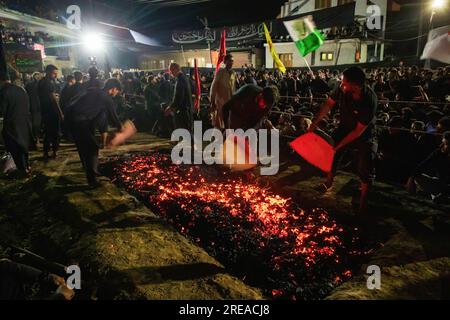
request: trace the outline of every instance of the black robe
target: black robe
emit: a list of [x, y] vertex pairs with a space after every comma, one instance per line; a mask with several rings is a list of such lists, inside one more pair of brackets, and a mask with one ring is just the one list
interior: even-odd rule
[[3, 122], [3, 127], [2, 134], [5, 140], [9, 139], [15, 142], [23, 152], [27, 153], [29, 149], [30, 143], [32, 137], [31, 128], [31, 118], [29, 98], [27, 92], [21, 87], [8, 83], [7, 83], [0, 89], [0, 109], [4, 119]]
[[35, 80], [28, 83], [25, 88], [28, 94], [30, 103], [31, 121], [32, 121], [33, 135], [38, 136], [40, 132], [42, 119], [41, 114], [40, 104], [38, 92], [38, 81], [35, 81]]

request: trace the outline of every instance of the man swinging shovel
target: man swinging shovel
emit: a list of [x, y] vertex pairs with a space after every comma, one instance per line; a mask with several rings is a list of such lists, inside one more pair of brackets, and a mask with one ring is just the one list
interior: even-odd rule
[[[377, 97], [373, 90], [367, 85], [365, 73], [359, 67], [352, 67], [343, 72], [343, 80], [339, 88], [334, 91], [322, 107], [310, 127], [309, 132], [291, 143], [292, 148], [309, 162], [323, 171], [327, 173], [327, 180], [319, 187], [324, 194], [332, 188], [333, 182], [343, 151], [350, 149], [356, 151], [354, 156], [357, 166], [357, 172], [361, 182], [359, 213], [365, 213], [367, 209], [369, 189], [374, 180], [374, 162], [378, 146], [374, 140], [377, 105]], [[326, 117], [333, 108], [338, 108], [341, 120], [339, 125], [332, 135], [332, 143], [315, 133], [319, 122]]]

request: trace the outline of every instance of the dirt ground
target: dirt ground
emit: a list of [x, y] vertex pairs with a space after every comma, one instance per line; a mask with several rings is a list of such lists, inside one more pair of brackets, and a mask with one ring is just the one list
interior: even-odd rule
[[[68, 144], [62, 146], [58, 159], [44, 164], [40, 153], [32, 152], [33, 176], [25, 181], [0, 179], [0, 252], [10, 253], [7, 244], [26, 248], [53, 261], [64, 263], [79, 263], [82, 271], [83, 289], [79, 296], [82, 299], [264, 299], [260, 290], [247, 286], [242, 280], [230, 275], [224, 267], [201, 248], [190, 242], [134, 198], [105, 178], [101, 178], [102, 187], [95, 190], [87, 190], [84, 176], [75, 148]], [[424, 199], [409, 196], [397, 186], [377, 183], [371, 197], [369, 214], [364, 218], [352, 213], [352, 203], [358, 188], [357, 178], [349, 173], [340, 173], [332, 193], [324, 196], [314, 191], [314, 187], [321, 179], [307, 166], [291, 158], [284, 162], [279, 175], [268, 179], [285, 192], [291, 193], [303, 201], [302, 206], [323, 207], [338, 221], [366, 229], [369, 238], [379, 245], [359, 272], [333, 292], [327, 299], [450, 299], [450, 207], [438, 207]], [[130, 143], [115, 150], [102, 152], [102, 157], [134, 151], [168, 149], [170, 142], [139, 133]], [[368, 290], [366, 284], [366, 265], [379, 265], [382, 273], [381, 290]]]

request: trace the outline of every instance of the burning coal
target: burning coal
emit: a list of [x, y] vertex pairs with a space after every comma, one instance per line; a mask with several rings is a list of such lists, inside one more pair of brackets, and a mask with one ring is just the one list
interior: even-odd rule
[[304, 299], [317, 299], [325, 296], [337, 285], [352, 275], [351, 266], [355, 264], [355, 259], [362, 256], [362, 251], [357, 249], [358, 239], [350, 236], [348, 231], [337, 223], [322, 209], [304, 210], [294, 201], [275, 192], [258, 182], [254, 176], [231, 176], [228, 172], [212, 167], [201, 166], [173, 165], [169, 155], [158, 153], [145, 153], [119, 159], [113, 163], [111, 173], [113, 180], [144, 201], [157, 213], [226, 266], [233, 274], [242, 278], [246, 283], [262, 288], [267, 295], [277, 298]]

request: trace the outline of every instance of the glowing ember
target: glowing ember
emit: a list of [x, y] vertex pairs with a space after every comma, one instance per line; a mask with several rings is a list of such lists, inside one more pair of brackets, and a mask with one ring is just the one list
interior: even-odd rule
[[328, 294], [332, 288], [352, 276], [348, 266], [349, 255], [358, 256], [362, 253], [353, 247], [356, 239], [344, 235], [344, 229], [331, 219], [323, 209], [302, 210], [291, 198], [284, 197], [259, 184], [254, 177], [231, 177], [229, 173], [210, 167], [173, 165], [168, 155], [157, 153], [146, 153], [117, 161], [114, 165], [112, 175], [115, 180], [142, 199], [155, 211], [164, 217], [182, 233], [188, 236], [220, 261], [234, 273], [244, 278], [247, 283], [263, 288], [267, 294], [277, 298], [305, 299], [318, 298]]

